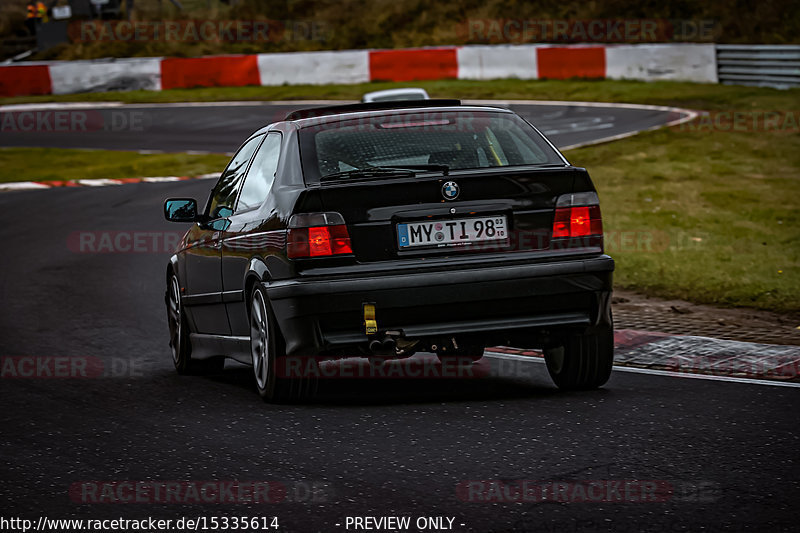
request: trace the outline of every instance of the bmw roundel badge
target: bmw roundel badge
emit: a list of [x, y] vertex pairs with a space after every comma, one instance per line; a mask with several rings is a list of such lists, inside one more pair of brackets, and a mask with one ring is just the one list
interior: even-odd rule
[[460, 192], [460, 188], [456, 182], [452, 181], [447, 181], [442, 187], [442, 194], [445, 200], [455, 200], [459, 196]]

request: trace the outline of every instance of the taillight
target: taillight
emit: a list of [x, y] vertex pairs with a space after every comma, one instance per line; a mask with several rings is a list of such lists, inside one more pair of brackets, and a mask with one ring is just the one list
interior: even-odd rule
[[602, 221], [599, 206], [588, 206], [557, 208], [555, 214], [552, 237], [555, 238], [565, 238], [580, 237], [594, 235], [602, 235]]
[[290, 220], [287, 241], [287, 256], [291, 258], [326, 257], [344, 254], [353, 254], [349, 234], [343, 218], [339, 213], [314, 213], [308, 214], [293, 215]]
[[597, 195], [593, 191], [560, 196], [557, 201], [553, 225], [552, 238], [568, 238], [592, 236], [599, 236], [603, 234], [601, 214]]

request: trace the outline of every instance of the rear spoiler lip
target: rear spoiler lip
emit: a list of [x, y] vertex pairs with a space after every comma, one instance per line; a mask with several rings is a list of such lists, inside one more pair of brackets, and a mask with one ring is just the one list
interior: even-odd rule
[[372, 102], [307, 108], [293, 111], [286, 115], [283, 121], [292, 121], [311, 118], [349, 113], [403, 109], [429, 108], [432, 107], [458, 107], [462, 105], [461, 100], [455, 99], [429, 99], [425, 100], [405, 100], [381, 102]]

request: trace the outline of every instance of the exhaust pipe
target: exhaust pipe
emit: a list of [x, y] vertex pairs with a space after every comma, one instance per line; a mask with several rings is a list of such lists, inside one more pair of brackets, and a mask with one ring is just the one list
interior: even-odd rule
[[370, 351], [374, 353], [387, 352], [394, 354], [397, 345], [395, 339], [389, 336], [385, 336], [382, 340], [376, 339], [370, 340], [369, 347]]
[[382, 346], [383, 350], [388, 351], [394, 353], [394, 352], [396, 348], [396, 342], [394, 338], [388, 336], [383, 339], [382, 343]]
[[383, 345], [381, 341], [376, 339], [372, 340], [369, 344], [369, 348], [371, 352], [377, 352], [381, 350]]

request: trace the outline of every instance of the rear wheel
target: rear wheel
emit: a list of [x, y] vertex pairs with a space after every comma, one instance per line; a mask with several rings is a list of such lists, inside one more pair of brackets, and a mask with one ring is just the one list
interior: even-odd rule
[[595, 389], [605, 384], [609, 379], [613, 365], [613, 327], [594, 328], [582, 334], [564, 337], [560, 345], [545, 348], [544, 353], [547, 369], [553, 381], [560, 389], [569, 390], [586, 390]]
[[194, 375], [220, 372], [224, 367], [224, 357], [218, 357], [202, 360], [194, 360], [190, 357], [192, 349], [189, 334], [190, 332], [182, 305], [180, 285], [176, 276], [172, 274], [167, 290], [167, 314], [170, 333], [170, 346], [175, 367], [177, 372], [182, 375]]
[[[317, 381], [312, 369], [302, 361], [297, 365], [289, 365], [285, 353], [285, 343], [272, 314], [263, 286], [259, 282], [253, 291], [250, 303], [250, 335], [251, 355], [257, 391], [266, 402], [283, 402], [310, 398], [315, 396]], [[295, 371], [299, 372], [297, 376], [287, 375]]]

